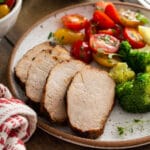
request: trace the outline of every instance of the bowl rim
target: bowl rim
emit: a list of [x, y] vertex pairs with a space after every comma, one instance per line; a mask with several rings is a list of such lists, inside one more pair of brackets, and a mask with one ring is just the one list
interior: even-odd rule
[[18, 10], [22, 3], [22, 0], [16, 0], [16, 3], [13, 9], [5, 16], [1, 18], [0, 19], [0, 23], [6, 20], [14, 14], [17, 10], [17, 8]]

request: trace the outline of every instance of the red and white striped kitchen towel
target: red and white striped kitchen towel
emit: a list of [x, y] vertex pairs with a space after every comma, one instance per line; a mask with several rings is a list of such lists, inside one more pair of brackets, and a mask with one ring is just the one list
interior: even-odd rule
[[37, 118], [36, 113], [30, 108], [26, 105], [20, 100], [13, 98], [12, 95], [8, 89], [8, 88], [1, 84], [0, 85], [0, 150], [25, 150], [24, 142], [26, 142], [34, 132], [36, 128]]

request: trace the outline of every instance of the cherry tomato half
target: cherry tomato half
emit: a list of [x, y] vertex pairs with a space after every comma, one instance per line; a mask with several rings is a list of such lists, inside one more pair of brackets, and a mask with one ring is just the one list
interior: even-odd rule
[[95, 7], [96, 5], [96, 9], [103, 11], [105, 10], [106, 6], [110, 3], [112, 2], [98, 1], [100, 2], [96, 2]]
[[133, 28], [125, 27], [124, 31], [123, 32], [124, 38], [129, 41], [130, 45], [131, 43], [132, 48], [141, 48], [145, 46], [145, 43], [142, 37], [139, 32], [135, 29]]
[[64, 44], [71, 44], [78, 40], [83, 40], [84, 38], [84, 34], [80, 32], [75, 32], [71, 30], [64, 28], [59, 28], [59, 30], [58, 28], [54, 34], [54, 37], [59, 43]]
[[90, 20], [87, 24], [85, 28], [85, 40], [88, 41], [91, 35], [98, 33], [97, 32], [96, 26], [93, 20]]
[[90, 39], [90, 45], [93, 51], [101, 53], [113, 53], [117, 52], [119, 48], [120, 42], [118, 39], [113, 36], [106, 34], [95, 34], [91, 36]]
[[126, 26], [129, 27], [136, 27], [142, 23], [136, 18], [136, 14], [138, 14], [134, 11], [121, 9], [119, 13], [120, 15], [120, 21], [122, 25], [126, 27]]
[[116, 31], [115, 29], [110, 28], [108, 29], [99, 30], [98, 33], [101, 33], [110, 35], [114, 35]]
[[104, 30], [98, 30], [98, 33], [102, 33], [111, 35], [115, 37], [121, 41], [124, 40], [123, 33], [123, 28], [119, 25], [116, 24], [114, 28], [102, 29]]
[[98, 10], [96, 10], [93, 15], [93, 20], [97, 23], [100, 28], [104, 29], [113, 28], [115, 25], [114, 21], [108, 16], [103, 12]]
[[120, 24], [120, 16], [114, 4], [113, 3], [109, 3], [109, 5], [108, 3], [105, 9], [105, 12], [115, 23]]
[[92, 52], [90, 47], [89, 46], [88, 42], [82, 41], [83, 40], [79, 40], [77, 41], [72, 45], [71, 54], [71, 55], [77, 59], [81, 60], [87, 63], [90, 63], [92, 60]]
[[81, 29], [85, 28], [86, 25], [88, 21], [84, 16], [77, 14], [69, 14], [71, 15], [66, 15], [62, 17], [62, 21], [65, 27], [72, 30], [77, 31], [81, 30]]
[[[114, 66], [115, 65], [120, 61], [118, 57], [114, 55], [113, 57], [113, 53], [111, 54], [98, 53], [94, 53], [93, 51], [93, 57], [96, 62], [103, 66], [108, 67], [109, 67], [109, 68]], [[112, 57], [109, 57], [109, 55], [112, 55]]]

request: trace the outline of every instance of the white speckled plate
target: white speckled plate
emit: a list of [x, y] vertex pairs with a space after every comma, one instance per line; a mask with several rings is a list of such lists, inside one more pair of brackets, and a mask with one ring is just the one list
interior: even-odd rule
[[[50, 134], [54, 136], [64, 140], [72, 143], [89, 147], [100, 148], [124, 148], [133, 147], [150, 143], [150, 123], [149, 121], [150, 117], [150, 113], [138, 114], [130, 114], [125, 112], [116, 104], [106, 124], [104, 132], [98, 139], [94, 140], [82, 138], [74, 134], [67, 125], [63, 126], [55, 125], [51, 123], [43, 117], [39, 116], [38, 126]], [[84, 4], [76, 5], [71, 7], [65, 8], [48, 15], [30, 28], [22, 37], [18, 42], [15, 47], [12, 53], [10, 61], [9, 70], [9, 80], [11, 89], [14, 95], [20, 98], [25, 100], [26, 98], [18, 83], [15, 79], [14, 74], [14, 68], [19, 59], [25, 54], [27, 50], [40, 43], [47, 40], [48, 35], [50, 32], [54, 32], [57, 28], [61, 27], [60, 19], [64, 14], [78, 13], [83, 15], [90, 19], [92, 17], [92, 13], [94, 9], [93, 3], [86, 3]], [[115, 3], [116, 7], [121, 7], [139, 10], [143, 12], [150, 20], [149, 12], [148, 10], [139, 6], [131, 4], [123, 3]], [[125, 129], [124, 133], [121, 137], [118, 133], [117, 127], [121, 127], [121, 129]], [[138, 120], [142, 120], [139, 123]]]

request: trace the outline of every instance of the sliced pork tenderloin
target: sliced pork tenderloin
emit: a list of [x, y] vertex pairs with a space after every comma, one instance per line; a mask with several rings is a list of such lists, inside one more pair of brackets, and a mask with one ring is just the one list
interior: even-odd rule
[[63, 122], [65, 121], [67, 117], [66, 110], [66, 105], [65, 98], [68, 87], [72, 79], [76, 73], [82, 69], [86, 65], [82, 62], [77, 60], [72, 60], [74, 59], [67, 61], [56, 65], [51, 71], [46, 84], [44, 96], [44, 107], [49, 114], [50, 117], [52, 121], [57, 122]]
[[69, 60], [70, 58], [70, 56], [68, 52], [63, 48], [59, 46], [56, 46], [55, 48], [48, 50], [44, 50], [37, 54], [37, 55], [33, 61], [28, 71], [28, 74], [26, 84], [25, 83], [26, 94], [32, 101], [36, 102], [40, 102], [43, 94], [43, 90], [49, 73], [56, 64], [66, 60]]
[[69, 121], [72, 128], [74, 130], [81, 135], [90, 138], [96, 138], [103, 133], [103, 130], [107, 119], [112, 109], [114, 103], [115, 89], [115, 83], [109, 76], [107, 72], [98, 70], [98, 69], [89, 66], [87, 67], [86, 67], [81, 71], [76, 74], [70, 85], [69, 89], [67, 93], [67, 112]]
[[30, 66], [32, 62], [36, 56], [40, 51], [48, 49], [52, 49], [52, 47], [49, 42], [45, 42], [43, 43], [42, 43], [34, 47], [28, 51], [23, 56], [18, 62], [15, 68], [15, 73], [16, 75], [22, 83], [25, 83], [27, 78], [27, 73]]

